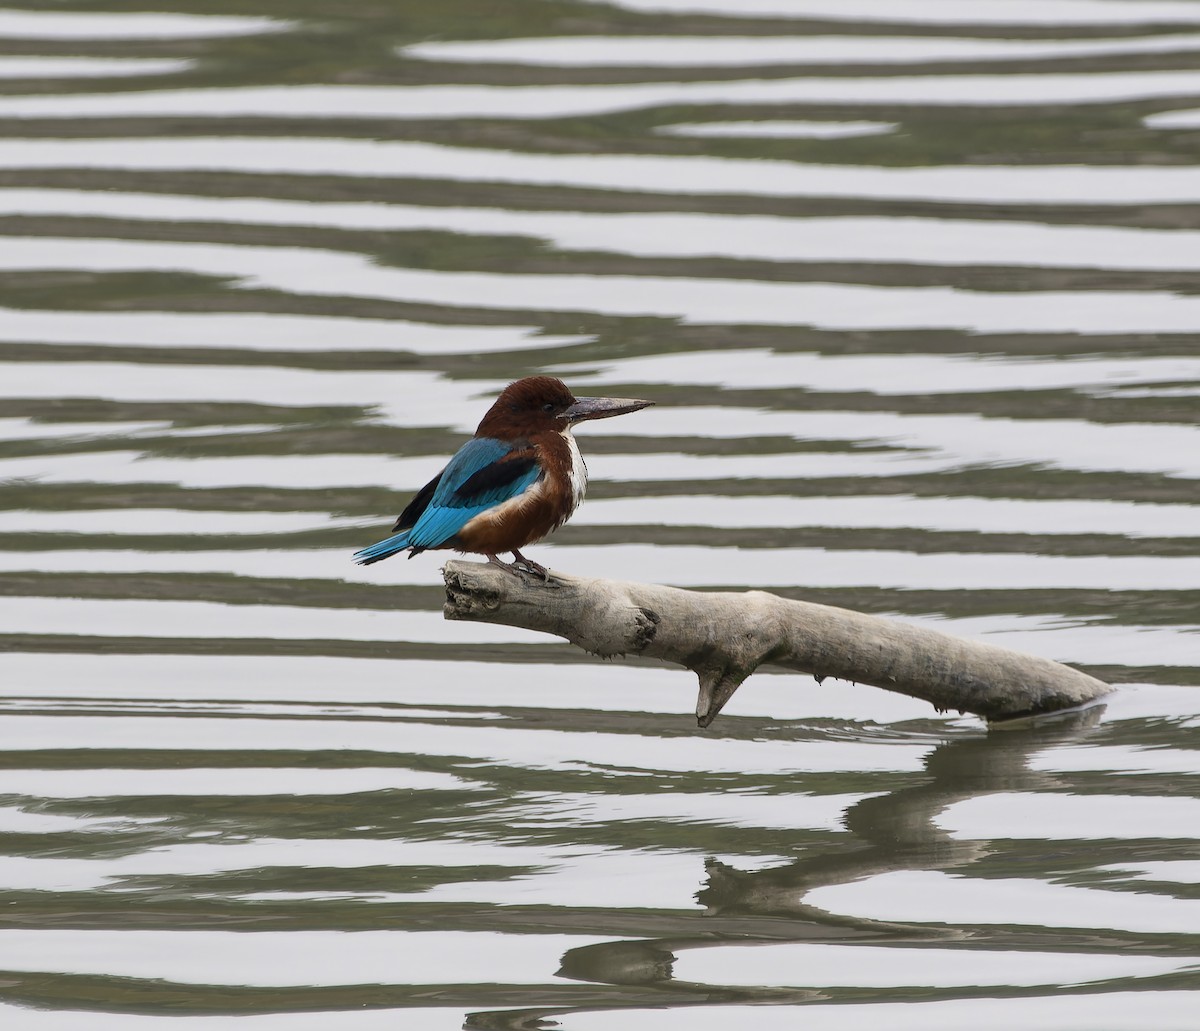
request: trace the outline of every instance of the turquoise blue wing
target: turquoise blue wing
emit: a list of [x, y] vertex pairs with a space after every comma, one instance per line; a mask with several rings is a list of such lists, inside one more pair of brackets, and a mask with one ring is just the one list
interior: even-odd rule
[[541, 477], [542, 473], [530, 448], [490, 438], [474, 438], [466, 443], [454, 456], [441, 475], [438, 485], [425, 509], [407, 534], [407, 547], [426, 549], [439, 547], [452, 539], [472, 518], [525, 492]]

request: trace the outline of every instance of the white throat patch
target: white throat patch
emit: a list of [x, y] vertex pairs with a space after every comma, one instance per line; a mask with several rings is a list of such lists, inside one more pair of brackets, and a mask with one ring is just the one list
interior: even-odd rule
[[569, 478], [572, 497], [572, 509], [576, 508], [582, 501], [586, 492], [588, 477], [586, 465], [579, 450], [578, 445], [569, 428], [561, 431], [570, 449], [570, 461]]

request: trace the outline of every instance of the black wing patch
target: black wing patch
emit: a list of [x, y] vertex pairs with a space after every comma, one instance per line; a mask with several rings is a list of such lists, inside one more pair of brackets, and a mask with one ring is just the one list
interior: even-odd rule
[[443, 470], [420, 490], [399, 516], [392, 530], [393, 533], [406, 529], [412, 528], [428, 506], [445, 470]]
[[492, 463], [474, 473], [457, 488], [454, 493], [459, 500], [469, 504], [477, 504], [483, 499], [493, 494], [502, 496], [508, 492], [504, 490], [529, 473], [536, 465], [535, 454], [531, 451], [524, 456]]

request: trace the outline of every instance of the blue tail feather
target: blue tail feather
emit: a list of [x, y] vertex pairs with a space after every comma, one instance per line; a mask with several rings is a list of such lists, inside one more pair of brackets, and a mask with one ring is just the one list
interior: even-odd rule
[[411, 547], [409, 543], [410, 529], [401, 532], [354, 553], [353, 558], [356, 563], [362, 565], [367, 565], [387, 558]]

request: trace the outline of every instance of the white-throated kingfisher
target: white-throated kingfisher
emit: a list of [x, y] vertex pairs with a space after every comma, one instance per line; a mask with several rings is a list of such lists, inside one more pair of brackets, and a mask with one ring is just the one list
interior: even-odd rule
[[[564, 523], [584, 499], [588, 472], [570, 428], [577, 422], [626, 414], [652, 405], [652, 401], [618, 398], [576, 398], [559, 378], [535, 375], [509, 384], [482, 419], [473, 438], [461, 447], [442, 471], [418, 492], [393, 525], [393, 535], [354, 554], [354, 561], [365, 566], [406, 550], [410, 558], [424, 551], [446, 549], [485, 555], [489, 561], [519, 573], [518, 562], [547, 580], [548, 570], [522, 555], [520, 549], [540, 540]], [[512, 565], [498, 560], [499, 553], [513, 553]]]

